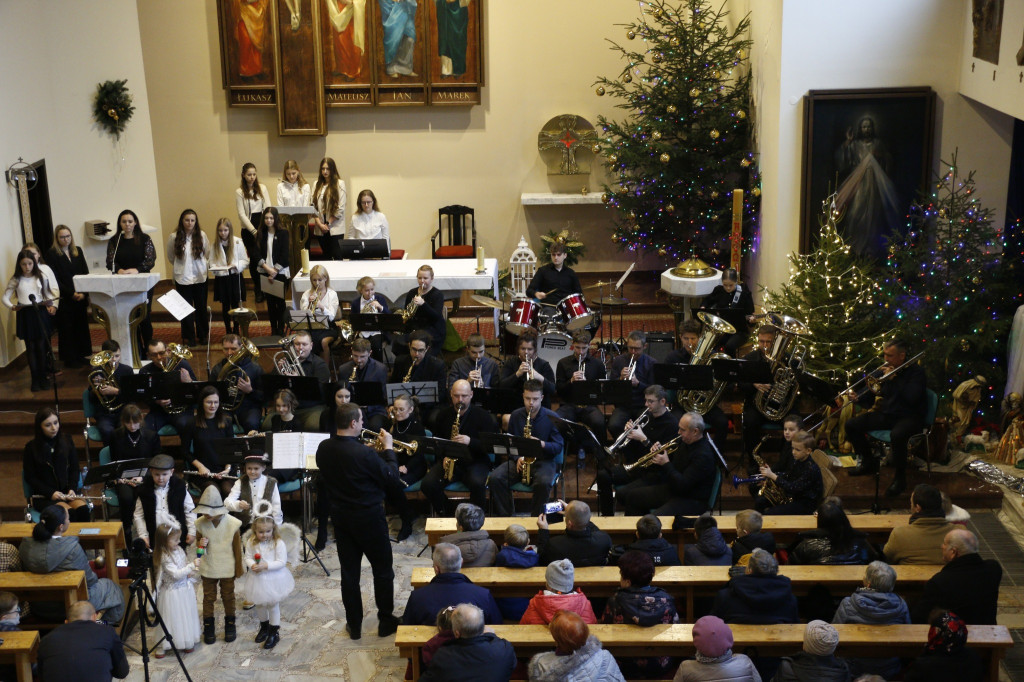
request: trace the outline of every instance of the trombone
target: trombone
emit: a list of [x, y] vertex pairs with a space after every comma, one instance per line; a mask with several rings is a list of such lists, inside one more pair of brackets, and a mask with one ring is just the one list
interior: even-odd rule
[[[361, 432], [360, 437], [364, 442], [372, 447], [379, 452], [384, 450], [383, 444], [378, 433], [364, 428]], [[417, 450], [419, 443], [414, 441], [410, 443], [400, 441], [393, 439], [393, 450], [412, 456]]]

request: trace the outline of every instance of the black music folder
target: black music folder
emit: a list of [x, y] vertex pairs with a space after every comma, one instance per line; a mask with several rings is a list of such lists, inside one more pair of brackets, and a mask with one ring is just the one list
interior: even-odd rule
[[712, 359], [711, 364], [714, 370], [714, 376], [716, 380], [742, 383], [761, 383], [768, 384], [773, 383], [773, 372], [770, 364], [766, 362], [729, 359]]
[[700, 365], [682, 365], [667, 363], [658, 363], [653, 366], [654, 383], [661, 385], [665, 389], [708, 391], [714, 387], [714, 371], [711, 365], [704, 364]]

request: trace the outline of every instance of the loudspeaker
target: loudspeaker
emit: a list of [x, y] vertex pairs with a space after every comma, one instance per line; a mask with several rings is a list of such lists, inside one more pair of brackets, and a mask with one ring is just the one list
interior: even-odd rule
[[659, 363], [664, 363], [668, 354], [674, 349], [674, 334], [670, 332], [648, 332], [646, 335], [648, 347], [647, 352]]

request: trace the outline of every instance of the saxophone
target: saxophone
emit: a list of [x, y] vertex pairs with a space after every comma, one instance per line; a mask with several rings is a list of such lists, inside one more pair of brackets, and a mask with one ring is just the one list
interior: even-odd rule
[[88, 380], [95, 397], [106, 410], [113, 412], [119, 410], [121, 406], [120, 394], [110, 395], [104, 395], [100, 392], [101, 388], [108, 386], [119, 388], [114, 375], [118, 365], [114, 361], [114, 354], [108, 351], [102, 351], [92, 356], [89, 364], [96, 368], [89, 375]]
[[[443, 477], [446, 482], [452, 482], [454, 478], [455, 468], [457, 461], [455, 458], [444, 457], [443, 462]], [[460, 435], [459, 431], [460, 429], [461, 407], [456, 407], [456, 416], [450, 432], [450, 439], [453, 440]]]
[[358, 364], [353, 361], [354, 366], [348, 380], [349, 384], [355, 380], [359, 369]]
[[[536, 460], [534, 457], [523, 457], [523, 462], [521, 474], [521, 482], [528, 487], [531, 483], [533, 474], [533, 466]], [[531, 412], [527, 411], [526, 422], [523, 429], [522, 438], [531, 438], [532, 434]]]
[[[771, 506], [775, 506], [792, 503], [792, 499], [775, 481], [768, 478], [765, 478], [761, 487], [758, 492], [758, 497], [762, 498]], [[757, 454], [764, 444], [771, 436], [767, 434], [756, 447], [752, 453], [752, 457], [759, 468], [767, 466], [766, 462]]]
[[239, 350], [225, 358], [225, 363], [217, 377], [217, 381], [223, 381], [227, 383], [227, 394], [223, 409], [233, 413], [241, 404], [245, 397], [244, 393], [238, 390], [237, 385], [240, 380], [247, 375], [239, 366], [247, 358], [259, 358], [259, 350], [252, 341], [247, 338], [242, 338]]
[[[186, 360], [192, 358], [192, 353], [186, 346], [175, 343], [168, 343], [165, 350], [172, 356], [161, 365], [162, 370], [169, 373], [175, 370], [182, 360]], [[165, 409], [168, 414], [182, 414], [185, 410], [187, 406], [176, 406], [172, 404]]]
[[[411, 381], [411, 377], [414, 370], [418, 364], [419, 360], [418, 358], [414, 359], [409, 369], [403, 379], [402, 383], [408, 383]], [[452, 435], [458, 435], [456, 430]]]

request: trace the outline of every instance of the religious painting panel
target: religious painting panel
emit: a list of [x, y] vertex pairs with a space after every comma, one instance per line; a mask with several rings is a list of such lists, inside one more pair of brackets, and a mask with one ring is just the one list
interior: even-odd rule
[[1003, 16], [1004, 0], [972, 0], [973, 49], [972, 53], [975, 58], [981, 59], [998, 65]]
[[316, 0], [278, 0], [277, 20], [275, 24], [275, 35], [278, 49], [277, 90], [279, 134], [283, 135], [300, 134], [325, 134], [326, 130], [320, 26], [320, 3]]
[[854, 252], [882, 261], [887, 256], [886, 239], [894, 234], [906, 234], [908, 208], [928, 188], [933, 159], [935, 92], [928, 87], [849, 90], [811, 90], [804, 98], [804, 135], [801, 225], [801, 249], [805, 254], [813, 249], [817, 239], [822, 204], [834, 191], [837, 195], [837, 206], [842, 213], [838, 228]]
[[370, 26], [371, 0], [315, 0], [321, 2], [321, 39], [323, 47], [323, 69], [327, 106], [372, 106], [373, 63], [371, 59], [374, 34]]
[[219, 0], [217, 4], [220, 32], [220, 43], [223, 87], [229, 89], [231, 106], [274, 106], [276, 68], [273, 36], [274, 0]]
[[480, 34], [481, 36], [483, 0], [428, 0], [427, 7], [429, 14], [429, 40], [428, 53], [429, 75], [431, 86], [431, 104], [479, 104], [483, 71]]
[[381, 105], [421, 105], [426, 103], [425, 69], [426, 65], [426, 47], [429, 41], [425, 32], [426, 14], [420, 0], [371, 0], [374, 10], [373, 24], [377, 38], [374, 47], [375, 68], [378, 75], [377, 103]]

